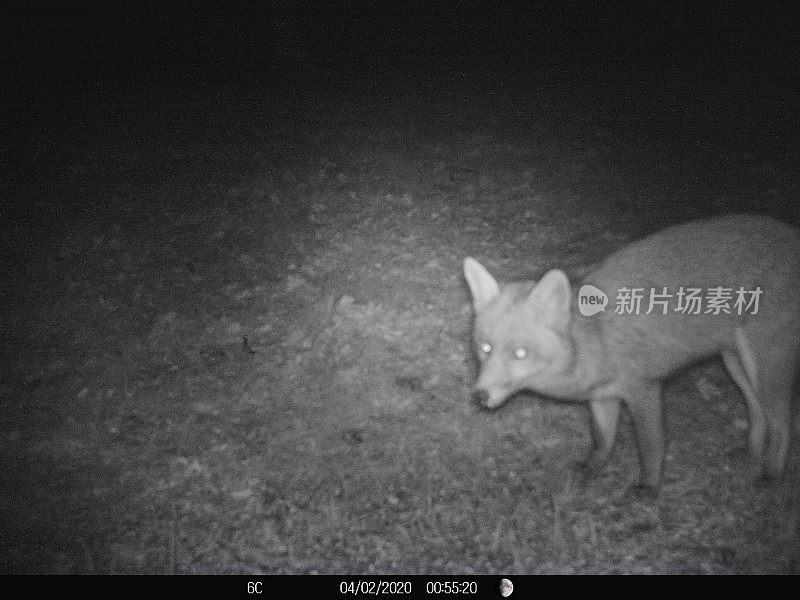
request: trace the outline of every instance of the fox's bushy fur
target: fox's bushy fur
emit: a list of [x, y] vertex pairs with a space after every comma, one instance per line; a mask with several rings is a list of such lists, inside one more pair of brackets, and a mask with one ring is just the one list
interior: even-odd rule
[[[720, 356], [746, 400], [750, 418], [749, 444], [758, 472], [776, 478], [783, 470], [791, 431], [792, 389], [797, 372], [800, 334], [800, 231], [766, 216], [730, 215], [675, 225], [616, 251], [581, 283], [595, 286], [607, 294], [610, 301], [605, 311], [586, 317], [579, 312], [575, 292], [563, 271], [551, 270], [538, 281], [501, 285], [473, 258], [464, 259], [464, 272], [473, 297], [475, 313], [474, 344], [482, 367], [472, 395], [485, 408], [496, 408], [516, 391], [529, 390], [556, 398], [588, 402], [592, 417], [594, 446], [585, 467], [590, 474], [602, 469], [612, 452], [621, 405], [627, 406], [635, 428], [641, 466], [639, 491], [654, 493], [660, 484], [664, 452], [661, 398], [663, 380], [684, 366], [707, 357]], [[670, 305], [667, 315], [658, 310], [646, 315], [647, 298], [637, 314], [618, 314], [613, 305], [619, 289], [641, 288], [674, 294], [681, 288], [762, 289], [757, 313], [746, 312], [683, 314]]]

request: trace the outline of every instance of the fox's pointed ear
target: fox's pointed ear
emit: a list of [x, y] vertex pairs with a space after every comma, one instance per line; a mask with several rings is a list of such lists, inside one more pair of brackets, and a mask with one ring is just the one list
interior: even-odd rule
[[464, 275], [472, 293], [473, 303], [476, 309], [480, 308], [495, 298], [499, 293], [499, 287], [497, 282], [491, 274], [477, 261], [470, 257], [464, 259]]
[[572, 297], [569, 279], [563, 271], [555, 269], [545, 274], [534, 287], [526, 300], [527, 305], [553, 325], [564, 327], [568, 324], [571, 314], [571, 305]]

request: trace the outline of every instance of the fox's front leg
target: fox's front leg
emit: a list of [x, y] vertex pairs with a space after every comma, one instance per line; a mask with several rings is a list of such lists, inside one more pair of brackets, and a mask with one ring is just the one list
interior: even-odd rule
[[581, 469], [586, 477], [593, 477], [601, 473], [609, 459], [614, 446], [621, 403], [618, 398], [603, 398], [599, 399], [593, 399], [589, 401], [591, 421], [593, 446], [590, 454], [586, 461], [580, 464]]
[[631, 394], [630, 399], [627, 403], [633, 422], [640, 461], [641, 471], [639, 484], [630, 490], [635, 496], [655, 497], [658, 493], [663, 467], [665, 446], [661, 397], [662, 389], [660, 384], [652, 384], [641, 387]]

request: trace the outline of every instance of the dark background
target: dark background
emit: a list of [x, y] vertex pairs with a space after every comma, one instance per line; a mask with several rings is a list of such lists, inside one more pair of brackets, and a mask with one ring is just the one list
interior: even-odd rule
[[797, 82], [798, 8], [791, 2], [742, 3], [721, 1], [671, 4], [658, 2], [614, 3], [550, 2], [507, 2], [499, 6], [474, 2], [324, 3], [269, 2], [221, 7], [212, 3], [172, 3], [146, 2], [100, 6], [19, 2], [2, 15], [3, 53], [12, 99], [32, 107], [73, 101], [98, 86], [146, 86], [154, 80], [172, 78], [177, 82], [259, 84], [292, 82], [311, 84], [320, 80], [377, 79], [391, 74], [411, 78], [495, 73], [510, 82], [542, 73], [579, 76], [581, 69], [625, 69], [629, 78], [675, 68], [685, 76], [726, 81], [732, 88], [747, 87], [750, 93], [761, 91], [765, 100], [772, 93], [788, 93]]
[[661, 3], [510, 2], [499, 5], [469, 2], [404, 2], [310, 3], [272, 2], [224, 6], [213, 3], [15, 3], [0, 16], [0, 53], [3, 63], [2, 124], [10, 143], [3, 147], [16, 188], [5, 196], [16, 197], [29, 187], [26, 179], [59, 157], [21, 151], [20, 141], [40, 129], [74, 140], [100, 124], [131, 125], [181, 119], [201, 123], [216, 122], [225, 117], [268, 113], [290, 119], [316, 109], [315, 103], [333, 94], [373, 94], [393, 97], [394, 106], [414, 106], [420, 114], [440, 99], [439, 83], [450, 82], [466, 96], [488, 94], [485, 103], [506, 99], [502, 112], [510, 120], [523, 113], [541, 88], [574, 89], [591, 103], [612, 85], [619, 102], [637, 99], [664, 107], [666, 129], [701, 127], [710, 121], [729, 122], [734, 134], [744, 131], [749, 145], [764, 142], [764, 152], [791, 153], [796, 147], [798, 79], [798, 7], [792, 2], [742, 3], [721, 1], [671, 4]]
[[0, 12], [0, 343], [0, 573], [797, 573], [800, 568], [800, 476], [796, 447], [784, 482], [755, 487], [744, 447], [748, 420], [739, 393], [719, 363], [698, 366], [666, 387], [668, 450], [662, 493], [649, 503], [632, 501], [623, 493], [636, 475], [636, 445], [623, 424], [612, 462], [602, 476], [583, 486], [570, 473], [590, 446], [585, 407], [522, 397], [492, 415], [476, 414], [467, 399], [475, 375], [470, 346], [470, 303], [462, 272], [463, 257], [475, 256], [501, 279], [535, 278], [557, 265], [575, 282], [612, 250], [667, 225], [714, 212], [758, 212], [800, 224], [798, 172], [798, 2], [518, 2], [224, 3], [127, 2], [107, 3], [16, 2]]

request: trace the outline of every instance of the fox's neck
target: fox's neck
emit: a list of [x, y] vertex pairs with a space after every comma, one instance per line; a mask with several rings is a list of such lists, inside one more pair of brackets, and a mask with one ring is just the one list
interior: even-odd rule
[[587, 319], [578, 314], [573, 314], [569, 326], [569, 334], [572, 340], [575, 358], [571, 372], [567, 377], [567, 383], [572, 389], [576, 399], [587, 399], [593, 390], [606, 384], [612, 377], [611, 373], [612, 369], [605, 350], [602, 335], [600, 319]]

